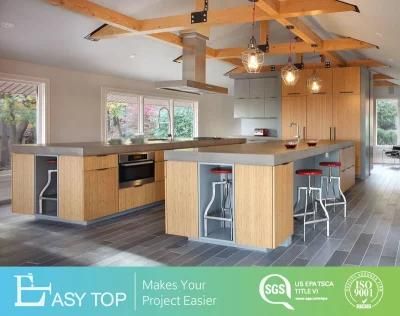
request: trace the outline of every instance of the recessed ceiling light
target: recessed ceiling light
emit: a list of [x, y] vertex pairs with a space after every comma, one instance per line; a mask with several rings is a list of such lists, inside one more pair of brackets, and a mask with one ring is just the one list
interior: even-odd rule
[[15, 24], [14, 24], [10, 22], [1, 22], [0, 25], [1, 28], [6, 29], [11, 29], [15, 27]]
[[131, 54], [129, 57], [129, 58], [134, 59], [136, 56], [136, 54]]

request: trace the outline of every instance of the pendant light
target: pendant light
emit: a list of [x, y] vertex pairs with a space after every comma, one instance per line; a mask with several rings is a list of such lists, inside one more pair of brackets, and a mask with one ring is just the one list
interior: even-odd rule
[[248, 73], [259, 73], [264, 63], [264, 52], [259, 49], [257, 45], [256, 39], [254, 35], [255, 33], [255, 3], [259, 0], [248, 0], [253, 3], [253, 15], [252, 32], [252, 36], [249, 43], [247, 51], [242, 52], [241, 56], [242, 62], [245, 68]]
[[[294, 86], [298, 82], [300, 74], [299, 73], [299, 69], [294, 65], [292, 61], [291, 50], [291, 42], [290, 40], [289, 52], [288, 63], [281, 70], [281, 77], [283, 81], [286, 86]], [[289, 30], [293, 28], [293, 26], [286, 26]]]
[[316, 71], [314, 68], [314, 70], [311, 77], [307, 80], [307, 86], [310, 92], [313, 93], [319, 93], [322, 87], [322, 81], [318, 76]]
[[[319, 93], [322, 87], [322, 80], [317, 74], [317, 72], [315, 68], [311, 76], [307, 81], [307, 87], [311, 93]], [[314, 43], [313, 47], [315, 48], [316, 46]], [[315, 54], [315, 49], [314, 51], [314, 56]]]

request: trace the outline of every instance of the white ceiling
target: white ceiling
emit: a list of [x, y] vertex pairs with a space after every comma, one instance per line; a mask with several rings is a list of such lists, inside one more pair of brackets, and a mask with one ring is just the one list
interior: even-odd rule
[[[16, 27], [9, 29], [0, 27], [0, 57], [23, 60], [36, 63], [145, 80], [163, 80], [180, 79], [182, 66], [171, 61], [181, 54], [181, 49], [145, 37], [133, 36], [95, 42], [86, 41], [83, 37], [101, 25], [100, 21], [50, 5], [44, 0], [0, 0], [0, 23], [5, 22], [13, 23]], [[315, 30], [327, 37], [339, 35], [349, 36], [379, 45], [381, 49], [364, 50], [358, 55], [376, 59], [392, 66], [390, 68], [380, 68], [380, 72], [388, 74], [400, 79], [400, 52], [397, 33], [400, 25], [397, 15], [400, 10], [400, 0], [347, 0], [359, 6], [361, 13], [341, 13], [325, 15], [305, 19]], [[193, 10], [194, 0], [149, 0], [143, 1], [121, 0], [95, 0], [95, 2], [140, 19], [184, 13]], [[216, 48], [239, 46], [246, 47], [251, 31], [251, 25], [232, 25], [213, 28], [208, 46]], [[230, 86], [232, 81], [222, 75], [233, 67], [221, 61], [207, 60], [207, 82], [214, 84]], [[271, 26], [270, 42], [287, 42], [291, 37], [286, 29], [274, 22]], [[248, 0], [210, 0], [210, 9], [246, 4]], [[286, 56], [275, 58], [267, 58], [267, 63], [279, 63], [284, 61]], [[137, 55], [133, 59], [128, 57], [133, 54]], [[358, 57], [353, 54], [346, 57]]]

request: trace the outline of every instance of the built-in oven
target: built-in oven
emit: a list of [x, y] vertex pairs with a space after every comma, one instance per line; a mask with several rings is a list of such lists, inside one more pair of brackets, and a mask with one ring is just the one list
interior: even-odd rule
[[155, 168], [155, 162], [154, 160], [155, 156], [154, 152], [144, 152], [140, 153], [123, 154], [119, 155], [119, 187], [122, 188], [140, 186], [144, 184], [154, 182]]

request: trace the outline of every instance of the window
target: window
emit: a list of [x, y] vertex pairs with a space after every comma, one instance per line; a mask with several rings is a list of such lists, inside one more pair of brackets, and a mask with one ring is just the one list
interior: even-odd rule
[[104, 122], [105, 130], [105, 138], [107, 142], [113, 139], [120, 139], [125, 143], [129, 143], [130, 139], [138, 135], [144, 135], [145, 138], [158, 139], [166, 139], [171, 130], [175, 138], [192, 138], [197, 136], [197, 102], [190, 100], [177, 100], [166, 98], [143, 96], [110, 91], [106, 94], [105, 109], [105, 118]]
[[378, 146], [391, 145], [397, 145], [400, 140], [399, 133], [400, 135], [400, 127], [399, 104], [397, 99], [376, 99], [377, 123], [377, 131], [376, 140]]
[[189, 101], [174, 101], [174, 134], [176, 138], [189, 138], [193, 137], [195, 128], [194, 124], [195, 122], [194, 103]]
[[144, 97], [144, 117], [143, 121], [144, 125], [144, 133], [145, 137], [150, 138], [167, 138], [168, 136], [170, 120], [169, 115], [170, 107], [168, 99], [160, 99], [148, 98]]
[[130, 139], [139, 133], [139, 97], [134, 95], [128, 95], [112, 93], [107, 94], [106, 109], [107, 140], [116, 139]]

